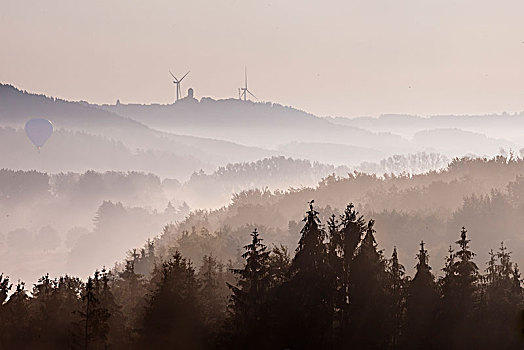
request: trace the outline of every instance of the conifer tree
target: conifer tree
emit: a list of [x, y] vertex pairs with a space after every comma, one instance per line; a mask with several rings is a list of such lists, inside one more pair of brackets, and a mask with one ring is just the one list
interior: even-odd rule
[[[350, 203], [341, 217], [331, 216], [324, 228], [310, 201], [294, 258], [282, 244], [269, 251], [255, 228], [242, 256], [246, 264], [236, 269], [230, 259], [226, 268], [211, 254], [204, 256], [197, 276], [191, 263], [175, 250], [172, 258], [160, 264], [151, 241], [141, 250], [134, 250], [123, 271], [98, 271], [84, 283], [80, 279], [68, 276], [53, 279], [46, 274], [36, 282], [29, 293], [20, 281], [11, 296], [10, 280], [0, 273], [0, 349], [164, 349], [347, 349], [517, 349], [522, 347], [522, 327], [523, 292], [520, 272], [504, 242], [497, 251], [491, 250], [484, 275], [480, 277], [465, 227], [461, 229], [456, 251], [450, 246], [443, 270], [444, 276], [436, 283], [429, 264], [429, 255], [422, 240], [417, 256], [416, 272], [412, 281], [406, 276], [395, 246], [390, 259], [385, 259], [375, 240], [374, 220], [370, 220], [366, 225]], [[150, 279], [135, 271], [135, 263], [141, 263]], [[157, 261], [151, 275], [147, 265]], [[200, 241], [195, 233], [195, 245]]]
[[397, 251], [395, 246], [392, 255], [392, 256], [387, 262], [387, 283], [386, 288], [388, 303], [388, 314], [390, 341], [391, 348], [395, 349], [399, 347], [400, 338], [402, 331], [402, 327], [404, 316], [406, 289], [406, 283], [405, 270], [403, 265], [399, 263]]
[[38, 343], [33, 346], [43, 349], [64, 348], [70, 348], [73, 344], [73, 339], [72, 335], [74, 330], [75, 316], [75, 311], [80, 308], [80, 301], [79, 296], [81, 289], [81, 280], [67, 276], [56, 279], [50, 279], [48, 274], [38, 280], [34, 286], [32, 292], [32, 297], [30, 301], [32, 317], [32, 325], [33, 331], [38, 339]]
[[361, 241], [361, 238], [366, 231], [366, 224], [362, 216], [355, 210], [354, 206], [351, 202], [346, 208], [343, 215], [341, 217], [341, 249], [343, 253], [344, 261], [344, 273], [349, 275], [352, 261], [356, 252], [357, 247]]
[[200, 287], [199, 292], [199, 296], [203, 317], [203, 321], [206, 328], [206, 333], [208, 333], [207, 339], [214, 340], [224, 320], [226, 311], [228, 295], [228, 289], [223, 274], [223, 268], [216, 258], [211, 255], [204, 255], [202, 265], [198, 274], [198, 278]]
[[130, 345], [126, 327], [126, 319], [122, 312], [122, 307], [117, 302], [110, 284], [110, 278], [112, 275], [103, 268], [100, 275], [99, 279], [94, 281], [99, 285], [96, 286], [97, 298], [100, 304], [100, 308], [106, 317], [107, 329], [107, 341], [104, 347], [115, 349], [127, 349]]
[[490, 258], [488, 262], [488, 266], [486, 270], [487, 274], [486, 273], [485, 280], [487, 281], [488, 287], [490, 286], [494, 286], [497, 282], [498, 278], [497, 271], [497, 257], [493, 251], [493, 249], [491, 249], [489, 253], [488, 253]]
[[110, 316], [109, 311], [101, 306], [98, 293], [100, 273], [97, 269], [93, 277], [89, 277], [85, 285], [85, 289], [82, 296], [83, 306], [80, 312], [81, 319], [80, 324], [83, 327], [81, 339], [83, 340], [83, 349], [103, 349], [107, 347], [108, 341], [109, 326], [107, 322]]
[[269, 256], [269, 273], [271, 277], [271, 288], [277, 287], [281, 285], [289, 280], [289, 271], [291, 263], [291, 260], [287, 246], [279, 245], [281, 246], [274, 246]]
[[5, 304], [1, 307], [2, 315], [2, 319], [0, 323], [0, 344], [6, 349], [29, 349], [33, 346], [35, 338], [33, 332], [31, 332], [31, 324], [30, 299], [25, 288], [25, 284], [22, 282], [18, 282], [13, 293]]
[[241, 256], [246, 262], [244, 268], [240, 269], [234, 269], [233, 272], [239, 277], [237, 286], [228, 285], [232, 291], [230, 307], [232, 313], [231, 326], [237, 330], [239, 336], [236, 340], [241, 348], [253, 343], [257, 344], [251, 346], [261, 346], [261, 341], [263, 340], [258, 331], [264, 318], [263, 309], [268, 294], [268, 290], [270, 286], [269, 261], [269, 251], [267, 251], [267, 246], [263, 244], [259, 234], [256, 229], [251, 234], [252, 239], [250, 244], [244, 246], [245, 251]]
[[344, 331], [343, 329], [344, 316], [347, 311], [347, 304], [346, 295], [347, 297], [346, 281], [344, 273], [343, 237], [340, 228], [340, 223], [336, 220], [336, 216], [332, 215], [327, 223], [328, 229], [327, 263], [330, 268], [326, 277], [328, 279], [332, 281], [333, 288], [332, 299], [331, 303], [333, 308], [333, 335], [335, 343], [341, 343]]
[[81, 292], [82, 294], [83, 283], [79, 278], [66, 275], [58, 278], [56, 287], [54, 291], [53, 296], [59, 306], [56, 307], [55, 313], [58, 320], [59, 318], [60, 325], [56, 325], [56, 328], [62, 331], [69, 333], [68, 339], [68, 343], [74, 343], [74, 334], [78, 334], [75, 328], [78, 324], [78, 312], [82, 307]]
[[456, 243], [460, 249], [453, 253], [451, 249], [444, 269], [445, 275], [442, 281], [443, 304], [442, 307], [441, 327], [440, 331], [445, 335], [442, 339], [443, 343], [441, 346], [450, 346], [459, 349], [465, 349], [469, 348], [474, 344], [478, 344], [478, 335], [475, 331], [473, 319], [479, 310], [479, 299], [477, 294], [479, 278], [478, 273], [478, 268], [472, 258], [476, 255], [469, 248], [470, 241], [467, 237], [467, 230], [462, 226], [460, 239]]
[[201, 311], [198, 301], [198, 285], [192, 265], [177, 250], [171, 258], [155, 268], [152, 278], [153, 284], [152, 289], [141, 326], [141, 336], [138, 344], [140, 349], [151, 348], [166, 348], [199, 349], [205, 341], [203, 337], [203, 325]]
[[4, 303], [7, 299], [10, 289], [11, 291], [12, 285], [10, 282], [9, 277], [2, 274], [0, 274], [0, 310]]
[[5, 303], [7, 299], [12, 286], [10, 283], [9, 277], [7, 276], [4, 277], [3, 272], [0, 276], [0, 320], [4, 320], [0, 322], [0, 348], [6, 345], [7, 341], [8, 334], [9, 328], [6, 326], [10, 321], [9, 315], [7, 313]]
[[148, 239], [144, 247], [140, 251], [138, 255], [134, 249], [132, 254], [134, 263], [134, 268], [135, 272], [144, 276], [149, 276], [153, 270], [156, 262], [155, 250], [154, 241]]
[[309, 210], [304, 220], [305, 224], [301, 231], [301, 236], [291, 265], [290, 294], [288, 298], [292, 299], [293, 313], [296, 322], [295, 327], [291, 326], [295, 331], [292, 335], [292, 342], [296, 348], [312, 347], [323, 348], [330, 346], [332, 339], [333, 317], [333, 305], [336, 293], [335, 283], [330, 266], [327, 247], [325, 243], [326, 233], [318, 217], [318, 212], [313, 209], [313, 200], [309, 204]]
[[339, 284], [339, 293], [335, 305], [336, 308], [339, 312], [338, 322], [340, 323], [340, 340], [343, 341], [350, 334], [349, 329], [350, 316], [349, 307], [352, 297], [350, 293], [350, 285], [353, 261], [362, 237], [366, 231], [366, 225], [362, 216], [355, 210], [354, 206], [351, 202], [345, 209], [344, 213], [340, 218], [340, 224], [336, 234], [336, 238], [332, 244], [339, 253], [338, 263], [335, 265]]
[[318, 216], [318, 212], [314, 210], [313, 206], [314, 200], [309, 203], [310, 209], [303, 220], [305, 224], [301, 231], [301, 236], [296, 249], [295, 255], [292, 266], [294, 273], [300, 276], [306, 276], [309, 274], [320, 276], [324, 273], [324, 268], [327, 262], [326, 245], [325, 247], [324, 241], [326, 237], [326, 233], [322, 227]]
[[409, 282], [408, 293], [406, 303], [406, 315], [405, 328], [403, 334], [403, 344], [408, 349], [419, 349], [423, 348], [430, 349], [436, 349], [436, 344], [434, 339], [436, 338], [435, 329], [435, 314], [437, 309], [438, 295], [436, 286], [429, 262], [429, 256], [422, 240], [417, 258], [416, 272], [413, 280]]
[[126, 264], [124, 270], [119, 272], [113, 284], [113, 292], [116, 303], [122, 306], [121, 311], [126, 322], [125, 327], [128, 331], [128, 337], [130, 341], [137, 340], [137, 330], [139, 327], [139, 320], [143, 317], [143, 313], [146, 305], [145, 301], [146, 289], [146, 282], [143, 275], [136, 273], [134, 268], [135, 262], [134, 260], [126, 260]]
[[480, 320], [485, 330], [484, 334], [490, 334], [482, 340], [484, 345], [504, 349], [509, 349], [518, 347], [520, 343], [517, 327], [522, 305], [522, 290], [520, 284], [520, 276], [517, 265], [511, 261], [511, 254], [502, 242], [497, 254], [490, 250], [490, 258], [484, 279], [486, 281], [485, 286], [485, 296], [483, 301], [485, 310], [483, 316]]
[[472, 260], [475, 255], [476, 254], [469, 250], [469, 246], [470, 240], [466, 237], [467, 231], [463, 226], [461, 233], [461, 239], [455, 243], [461, 248], [455, 253], [457, 261], [456, 260], [454, 270], [456, 274], [457, 291], [459, 300], [465, 308], [473, 308], [474, 299], [474, 295], [478, 278], [478, 267]]
[[351, 271], [350, 290], [350, 326], [351, 344], [361, 349], [369, 349], [384, 348], [388, 346], [389, 341], [387, 333], [387, 308], [388, 302], [385, 289], [386, 285], [386, 278], [385, 263], [381, 251], [377, 250], [377, 245], [374, 235], [374, 220], [369, 220], [365, 235], [359, 247], [353, 263]]
[[513, 285], [512, 292], [513, 292], [517, 302], [522, 304], [523, 292], [522, 283], [520, 271], [517, 263], [514, 263], [513, 266], [512, 277]]

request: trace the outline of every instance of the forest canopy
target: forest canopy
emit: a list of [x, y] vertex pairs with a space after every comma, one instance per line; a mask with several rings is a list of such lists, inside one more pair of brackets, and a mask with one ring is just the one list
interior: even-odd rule
[[523, 294], [519, 269], [504, 243], [490, 251], [486, 269], [478, 268], [475, 252], [471, 250], [468, 232], [464, 227], [456, 234], [456, 241], [450, 244], [440, 277], [435, 276], [430, 262], [428, 245], [421, 241], [416, 255], [416, 270], [413, 277], [408, 276], [395, 248], [389, 258], [378, 248], [374, 220], [368, 221], [349, 203], [340, 215], [333, 214], [322, 223], [311, 199], [300, 230], [300, 235], [293, 254], [284, 246], [266, 246], [263, 233], [254, 228], [250, 235], [244, 230], [242, 255], [237, 261], [221, 261], [212, 252], [202, 257], [198, 268], [174, 247], [161, 259], [154, 242], [149, 240], [141, 252], [134, 250], [119, 268], [98, 270], [85, 281], [67, 275], [54, 279], [46, 274], [28, 290], [22, 281], [13, 286], [8, 276], [0, 275], [0, 344], [2, 348], [143, 349], [159, 348], [218, 349], [244, 348], [339, 349], [354, 347], [365, 349], [401, 348], [406, 349], [472, 349], [517, 349], [522, 342]]

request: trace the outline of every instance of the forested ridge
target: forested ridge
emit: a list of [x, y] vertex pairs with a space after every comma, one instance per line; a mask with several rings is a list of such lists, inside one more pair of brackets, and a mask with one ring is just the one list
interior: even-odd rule
[[[126, 259], [112, 267], [101, 267], [86, 280], [70, 275], [55, 276], [45, 275], [30, 286], [2, 274], [0, 281], [0, 349], [140, 349], [163, 348], [203, 349], [341, 349], [348, 348], [371, 349], [516, 349], [522, 346], [523, 315], [522, 282], [517, 262], [523, 251], [520, 233], [524, 203], [523, 160], [510, 155], [487, 159], [455, 159], [446, 170], [417, 175], [373, 175], [353, 173], [346, 177], [328, 176], [315, 188], [301, 188], [284, 191], [250, 190], [236, 194], [229, 206], [213, 211], [192, 211], [184, 220], [166, 225], [160, 235], [146, 242], [143, 248], [130, 250]], [[77, 247], [76, 256], [95, 254], [117, 243], [117, 237], [111, 237], [111, 219], [126, 209], [108, 202], [98, 212], [96, 224], [101, 229], [95, 244], [87, 235]], [[124, 179], [131, 185], [137, 180], [158, 188], [158, 178], [129, 173]], [[45, 189], [50, 184], [42, 173], [27, 174], [43, 181], [39, 186]], [[122, 174], [106, 173], [102, 179], [109, 184]], [[137, 212], [128, 211], [126, 220], [137, 220]], [[134, 186], [113, 188], [123, 195]], [[173, 208], [161, 215], [179, 215]], [[16, 199], [6, 191], [6, 198]], [[356, 199], [361, 203], [345, 204]], [[306, 202], [310, 206], [304, 217]]]
[[481, 260], [487, 260], [489, 251], [495, 241], [504, 241], [513, 248], [515, 260], [522, 265], [524, 261], [524, 243], [522, 239], [524, 220], [522, 213], [524, 206], [524, 161], [520, 158], [509, 155], [492, 158], [470, 158], [454, 159], [443, 171], [432, 171], [417, 175], [405, 174], [380, 176], [355, 172], [342, 176], [332, 175], [325, 178], [315, 187], [290, 188], [286, 191], [248, 190], [234, 194], [230, 206], [211, 211], [195, 210], [184, 220], [167, 226], [158, 242], [160, 252], [175, 246], [186, 256], [197, 262], [211, 250], [223, 260], [238, 255], [236, 250], [241, 248], [238, 237], [244, 231], [258, 227], [265, 235], [267, 242], [293, 247], [298, 240], [300, 218], [305, 203], [314, 198], [322, 221], [327, 221], [332, 212], [338, 215], [350, 199], [365, 216], [375, 218], [378, 238], [389, 255], [396, 245], [402, 260], [410, 259], [418, 251], [411, 241], [424, 239], [432, 248], [432, 256], [440, 261], [447, 255], [448, 243], [454, 240], [457, 230], [464, 226], [469, 227], [475, 235], [473, 245]]
[[30, 288], [19, 282], [13, 285], [7, 276], [0, 276], [0, 349], [158, 349], [171, 348], [196, 349], [421, 349], [517, 349], [522, 345], [523, 293], [519, 267], [512, 261], [510, 251], [502, 242], [497, 250], [490, 250], [490, 260], [478, 267], [466, 228], [458, 232], [456, 242], [452, 242], [440, 276], [435, 277], [429, 257], [430, 248], [421, 241], [416, 256], [416, 271], [413, 277], [408, 277], [395, 249], [389, 258], [377, 246], [373, 220], [366, 221], [349, 203], [340, 215], [332, 215], [327, 222], [321, 222], [311, 200], [300, 231], [300, 238], [293, 254], [284, 246], [265, 246], [262, 231], [245, 232], [243, 252], [239, 261], [219, 261], [212, 253], [203, 257], [199, 268], [173, 248], [168, 258], [160, 259], [151, 240], [139, 251], [133, 250], [121, 268], [97, 271], [85, 281], [67, 275], [54, 279], [46, 275]]
[[[126, 249], [139, 245], [146, 239], [160, 232], [165, 224], [183, 221], [191, 208], [220, 208], [230, 203], [232, 194], [249, 189], [314, 188], [320, 179], [331, 175], [346, 176], [351, 170], [347, 167], [340, 167], [284, 157], [270, 157], [258, 161], [229, 164], [211, 173], [195, 172], [188, 181], [182, 182], [172, 178], [161, 178], [153, 173], [112, 171], [100, 172], [90, 170], [83, 173], [70, 172], [54, 174], [35, 171], [0, 169], [0, 250], [4, 271], [14, 278], [34, 282], [45, 272], [55, 275], [67, 272], [85, 278], [97, 267], [103, 265], [113, 265], [114, 261], [123, 259]], [[407, 169], [437, 169], [444, 159], [438, 154], [419, 153], [414, 155], [393, 157], [373, 166], [397, 172]], [[166, 162], [180, 168], [180, 163]], [[65, 209], [69, 215], [62, 215]]]

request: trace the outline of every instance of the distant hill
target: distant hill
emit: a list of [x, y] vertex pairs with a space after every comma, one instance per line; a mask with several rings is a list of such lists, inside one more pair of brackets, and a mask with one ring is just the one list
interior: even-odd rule
[[383, 115], [377, 118], [366, 117], [358, 118], [321, 118], [293, 108], [271, 103], [258, 103], [233, 99], [215, 101], [209, 98], [199, 100], [186, 98], [169, 105], [146, 105], [122, 104], [97, 106], [103, 109], [128, 117], [152, 127], [167, 131], [205, 137], [214, 137], [239, 143], [254, 146], [275, 148], [289, 156], [321, 161], [326, 163], [352, 165], [368, 160], [373, 161], [396, 154], [427, 152], [443, 153], [449, 157], [462, 156], [466, 154], [488, 155], [492, 156], [498, 153], [501, 148], [519, 150], [524, 144], [524, 135], [519, 131], [524, 129], [524, 114], [514, 115], [458, 116], [435, 116], [427, 118], [407, 115]]
[[[108, 139], [120, 142], [133, 153], [140, 152], [167, 152], [173, 156], [194, 158], [194, 163], [209, 164], [214, 167], [231, 162], [252, 161], [274, 155], [272, 151], [240, 145], [231, 142], [191, 136], [179, 135], [158, 131], [131, 119], [82, 102], [72, 102], [30, 93], [17, 89], [13, 86], [0, 84], [0, 125], [21, 128], [30, 118], [41, 117], [49, 119], [54, 125], [56, 129], [64, 129], [102, 136]], [[70, 147], [75, 148], [74, 144], [61, 148], [61, 152], [66, 152]], [[191, 172], [200, 169], [192, 168], [187, 170]], [[103, 152], [99, 157], [108, 157]], [[55, 157], [63, 157], [59, 152]]]
[[419, 131], [431, 129], [454, 128], [484, 134], [489, 137], [494, 138], [503, 138], [507, 140], [524, 144], [524, 136], [521, 131], [524, 129], [524, 112], [514, 114], [509, 114], [505, 113], [501, 114], [477, 115], [441, 115], [425, 117], [420, 116], [396, 114], [387, 114], [376, 117], [346, 118], [341, 117], [335, 118], [326, 118], [331, 122], [341, 125], [361, 128], [378, 132], [388, 131], [406, 137], [410, 137]]
[[293, 108], [269, 103], [256, 103], [231, 99], [216, 101], [210, 98], [196, 99], [183, 99], [171, 105], [96, 105], [83, 102], [73, 102], [26, 92], [9, 85], [0, 85], [0, 125], [21, 128], [29, 118], [44, 117], [52, 121], [55, 127], [104, 137], [121, 143], [133, 153], [137, 150], [144, 152], [152, 151], [167, 152], [178, 157], [191, 157], [198, 161], [215, 167], [229, 163], [247, 162], [278, 155], [299, 157], [316, 161], [323, 151], [309, 147], [301, 147], [305, 152], [286, 151], [287, 146], [277, 147], [292, 142], [307, 144], [331, 144], [332, 150], [367, 149], [364, 153], [346, 152], [340, 157], [333, 158], [339, 163], [358, 164], [364, 160], [365, 155], [374, 154], [374, 161], [386, 156], [410, 152], [410, 145], [408, 141], [389, 133], [379, 134], [354, 127], [341, 127], [326, 120]]
[[72, 102], [48, 96], [35, 94], [20, 90], [10, 85], [4, 84], [0, 84], [0, 121], [5, 124], [17, 126], [24, 125], [28, 118], [43, 117], [51, 120], [56, 127], [74, 130], [92, 131], [98, 134], [107, 133], [118, 135], [123, 132], [134, 134], [149, 130], [146, 126], [131, 119], [122, 117], [114, 113], [109, 112], [89, 106], [85, 103], [79, 102]]
[[326, 143], [291, 142], [278, 147], [278, 150], [285, 152], [296, 158], [308, 159], [312, 161], [322, 162], [335, 165], [345, 165], [349, 166], [353, 165], [357, 165], [363, 162], [375, 162], [379, 161], [385, 157], [385, 153], [372, 148], [360, 147], [340, 144]]
[[2, 149], [0, 160], [0, 168], [25, 170], [36, 169], [50, 173], [70, 172], [84, 172], [88, 170], [103, 171], [135, 171], [152, 172], [163, 177], [173, 177], [179, 179], [186, 179], [195, 171], [201, 169], [208, 171], [215, 169], [214, 165], [190, 155], [178, 155], [174, 152], [155, 150], [132, 151], [121, 142], [98, 135], [94, 135], [79, 131], [72, 131], [64, 129], [55, 130], [53, 135], [39, 153], [26, 137], [24, 130], [8, 127], [0, 128], [0, 149]]
[[[168, 105], [142, 105], [132, 104], [96, 105], [85, 102], [74, 102], [28, 93], [9, 85], [0, 85], [0, 126], [22, 127], [29, 118], [44, 117], [52, 121], [55, 127], [102, 137], [122, 144], [130, 154], [163, 155], [156, 160], [143, 157], [139, 167], [133, 168], [138, 162], [127, 164], [122, 169], [150, 171], [179, 167], [178, 171], [173, 173], [159, 173], [160, 176], [172, 177], [183, 172], [187, 175], [201, 168], [210, 171], [228, 163], [250, 162], [279, 155], [338, 165], [352, 166], [365, 162], [375, 162], [394, 155], [424, 153], [440, 153], [448, 158], [470, 154], [494, 156], [502, 148], [518, 151], [524, 144], [524, 137], [520, 132], [524, 126], [524, 115], [478, 116], [439, 116], [427, 118], [405, 115], [385, 115], [378, 118], [320, 118], [294, 108], [270, 103], [257, 103], [232, 99], [222, 100], [185, 98]], [[71, 145], [63, 144], [56, 158], [69, 149], [78, 149], [70, 137]], [[175, 159], [186, 160], [175, 165], [155, 164], [161, 157], [165, 163]], [[514, 136], [513, 141], [496, 136], [505, 132]], [[95, 168], [101, 171], [110, 169]], [[145, 165], [152, 167], [144, 170]], [[102, 146], [92, 148], [100, 150]], [[98, 155], [107, 158], [107, 154]]]
[[497, 115], [457, 116], [437, 116], [425, 117], [395, 114], [382, 115], [377, 118], [371, 117], [347, 118], [326, 118], [331, 122], [343, 126], [357, 127], [378, 132], [388, 131], [402, 136], [411, 140], [411, 147], [416, 150], [430, 152], [436, 151], [451, 156], [460, 156], [470, 153], [478, 155], [494, 155], [502, 148], [507, 150], [512, 149], [518, 152], [524, 145], [524, 134], [520, 131], [524, 129], [524, 113], [512, 115], [507, 114]]
[[406, 151], [409, 146], [408, 142], [400, 137], [389, 133], [377, 133], [356, 127], [348, 126], [342, 127], [327, 120], [293, 108], [271, 103], [258, 103], [234, 99], [220, 100], [214, 100], [210, 98], [203, 98], [199, 100], [186, 98], [169, 105], [146, 105], [124, 104], [98, 106], [101, 108], [133, 119], [151, 127], [171, 132], [197, 136], [217, 138], [247, 145], [274, 148], [279, 145], [295, 141], [300, 142], [333, 143], [379, 149], [386, 149], [393, 153], [401, 153]]
[[517, 151], [520, 147], [516, 144], [503, 139], [498, 139], [490, 138], [483, 134], [463, 130], [455, 128], [443, 128], [439, 129], [418, 131], [413, 138], [413, 142], [416, 147], [427, 150], [437, 150], [446, 154], [456, 154], [460, 152], [464, 154], [489, 155], [498, 153], [501, 148], [507, 150], [512, 149]]

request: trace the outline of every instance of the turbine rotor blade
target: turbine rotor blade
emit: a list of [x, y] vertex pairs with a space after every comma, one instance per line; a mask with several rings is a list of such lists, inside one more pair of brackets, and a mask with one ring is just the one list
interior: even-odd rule
[[178, 80], [173, 74], [170, 70], [169, 72], [174, 79], [178, 81]]
[[257, 100], [258, 100], [258, 98], [248, 90], [246, 89], [247, 92], [253, 97]]
[[190, 72], [189, 70], [179, 81], [181, 82]]

